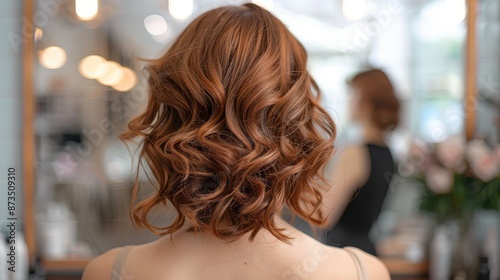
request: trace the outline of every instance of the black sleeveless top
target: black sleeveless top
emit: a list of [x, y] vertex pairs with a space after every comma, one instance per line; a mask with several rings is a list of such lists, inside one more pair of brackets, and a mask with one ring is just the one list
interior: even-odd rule
[[359, 248], [372, 255], [376, 255], [375, 247], [368, 236], [372, 226], [380, 214], [385, 197], [387, 193], [392, 176], [395, 172], [395, 164], [389, 148], [371, 144], [366, 144], [370, 159], [370, 173], [367, 182], [355, 193], [353, 198], [346, 208], [338, 223], [326, 233], [326, 241], [328, 245], [339, 247], [351, 246]]

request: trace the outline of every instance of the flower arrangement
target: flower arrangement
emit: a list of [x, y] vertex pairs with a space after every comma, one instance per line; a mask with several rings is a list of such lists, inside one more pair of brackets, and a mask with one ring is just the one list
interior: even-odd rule
[[402, 175], [418, 180], [425, 186], [420, 205], [421, 210], [436, 214], [437, 221], [444, 221], [450, 218], [465, 218], [473, 213], [477, 209], [491, 209], [500, 210], [500, 147], [498, 143], [495, 148], [491, 148], [482, 140], [477, 139], [466, 143], [464, 138], [458, 135], [454, 135], [439, 143], [430, 145], [416, 141], [411, 144], [408, 162], [402, 165], [401, 171]]

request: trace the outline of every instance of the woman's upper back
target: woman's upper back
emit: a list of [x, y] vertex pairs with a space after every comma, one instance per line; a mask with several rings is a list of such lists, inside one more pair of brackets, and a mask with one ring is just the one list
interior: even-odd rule
[[98, 257], [89, 264], [85, 271], [83, 280], [106, 279], [116, 280], [149, 279], [159, 280], [168, 279], [181, 279], [185, 280], [198, 279], [243, 279], [341, 279], [345, 280], [354, 279], [389, 279], [387, 270], [380, 261], [372, 256], [354, 248], [340, 249], [327, 246], [305, 235], [300, 234], [291, 244], [271, 242], [265, 245], [265, 238], [250, 246], [242, 244], [230, 244], [220, 245], [208, 240], [193, 238], [176, 239], [174, 243], [167, 237], [140, 246], [127, 246], [113, 249]]
[[366, 156], [363, 160], [369, 162], [367, 173], [366, 180], [356, 193], [354, 198], [349, 203], [339, 221], [339, 224], [355, 229], [363, 233], [368, 234], [373, 224], [379, 215], [393, 175], [395, 171], [395, 164], [391, 152], [388, 147], [371, 144], [365, 144], [367, 145], [358, 147], [358, 149], [366, 149]]

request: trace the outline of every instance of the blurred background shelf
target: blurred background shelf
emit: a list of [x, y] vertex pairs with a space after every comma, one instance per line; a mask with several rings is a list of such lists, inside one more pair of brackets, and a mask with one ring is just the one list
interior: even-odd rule
[[412, 262], [405, 260], [397, 258], [381, 258], [382, 262], [386, 265], [390, 272], [393, 280], [396, 279], [428, 279], [429, 264], [428, 261], [418, 262]]
[[83, 271], [86, 266], [90, 261], [92, 259], [67, 259], [59, 260], [47, 259], [43, 259], [42, 264], [46, 271], [50, 272], [53, 271]]

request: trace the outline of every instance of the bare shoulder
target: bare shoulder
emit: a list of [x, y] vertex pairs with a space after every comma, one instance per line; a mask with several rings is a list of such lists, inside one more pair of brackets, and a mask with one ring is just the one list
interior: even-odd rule
[[368, 280], [390, 280], [390, 275], [388, 270], [384, 263], [379, 259], [374, 256], [354, 247], [349, 247], [350, 251], [356, 254], [360, 261], [362, 266], [365, 271], [365, 274], [368, 278]]
[[361, 161], [365, 161], [368, 155], [366, 147], [363, 145], [347, 145], [340, 153], [341, 158], [346, 159], [352, 162], [354, 161], [358, 162]]
[[342, 152], [347, 153], [358, 153], [364, 150], [364, 146], [362, 145], [346, 145]]
[[369, 155], [368, 151], [366, 147], [362, 145], [350, 145], [339, 151], [339, 155], [335, 169], [336, 169], [334, 175], [338, 180], [338, 177], [345, 176], [346, 185], [356, 188], [363, 184], [368, 178], [370, 165], [369, 162]]
[[82, 280], [92, 280], [101, 279], [106, 280], [111, 279], [113, 265], [118, 254], [121, 248], [115, 248], [111, 249], [95, 258], [88, 263], [83, 273]]

